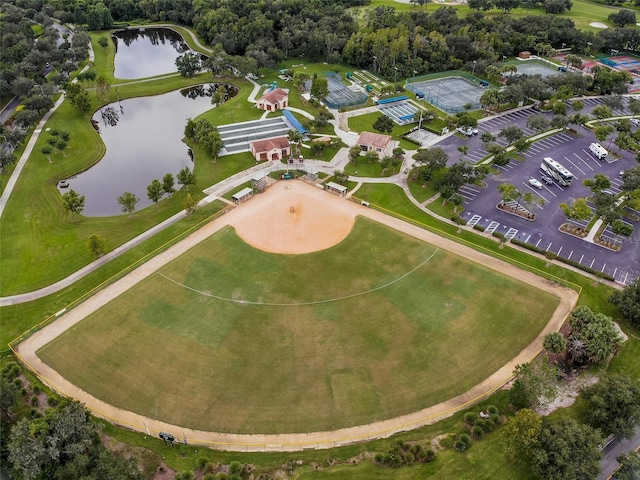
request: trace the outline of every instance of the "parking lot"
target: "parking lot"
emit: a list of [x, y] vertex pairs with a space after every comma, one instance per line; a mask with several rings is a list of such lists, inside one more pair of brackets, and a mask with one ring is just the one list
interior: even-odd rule
[[[470, 185], [462, 187], [459, 193], [463, 196], [465, 208], [464, 218], [472, 225], [479, 224], [488, 232], [500, 232], [509, 239], [513, 238], [536, 246], [545, 251], [550, 251], [584, 265], [614, 276], [619, 283], [628, 284], [640, 275], [640, 222], [624, 219], [636, 228], [631, 237], [623, 241], [621, 252], [615, 252], [590, 242], [570, 236], [559, 231], [559, 226], [567, 220], [559, 207], [559, 203], [570, 203], [575, 199], [589, 196], [591, 191], [581, 183], [599, 173], [607, 175], [611, 181], [610, 192], [619, 194], [622, 183], [620, 171], [637, 165], [633, 154], [623, 151], [621, 157], [608, 161], [598, 160], [589, 150], [589, 144], [597, 141], [591, 131], [581, 128], [577, 136], [568, 132], [563, 132], [535, 142], [520, 161], [511, 160], [508, 165], [499, 168], [499, 173], [488, 178], [486, 188]], [[486, 130], [495, 135], [505, 126], [516, 125], [523, 129], [527, 136], [535, 134], [526, 128], [526, 120], [531, 111], [517, 111], [479, 123], [478, 128], [481, 134], [467, 139], [452, 135], [449, 140], [437, 145], [446, 149], [452, 162], [463, 158], [468, 161], [476, 162], [488, 155], [479, 137]], [[497, 209], [500, 197], [497, 187], [500, 183], [512, 183], [522, 192], [530, 192], [544, 200], [544, 205], [532, 207], [537, 219], [533, 222]], [[548, 184], [541, 180], [541, 158], [549, 156], [564, 165], [575, 177], [570, 186], [562, 186], [555, 182]], [[602, 102], [598, 99], [586, 99], [585, 103], [590, 109]], [[458, 145], [469, 145], [469, 151], [465, 156], [456, 150]], [[530, 177], [541, 181], [541, 189], [529, 184]], [[606, 238], [616, 238], [608, 227], [602, 235]], [[610, 146], [607, 142], [602, 145], [606, 148]], [[618, 150], [612, 142], [611, 147]]]
[[[463, 187], [460, 192], [465, 199], [465, 218], [472, 224], [479, 223], [490, 233], [497, 231], [503, 234], [509, 239], [514, 238], [614, 276], [617, 281], [625, 284], [640, 276], [640, 222], [631, 222], [635, 228], [633, 235], [624, 241], [620, 252], [614, 252], [584, 240], [575, 238], [558, 231], [559, 226], [567, 220], [559, 207], [559, 203], [570, 203], [577, 198], [588, 197], [590, 192], [581, 182], [588, 178], [593, 178], [596, 173], [603, 173], [611, 179], [610, 192], [619, 194], [622, 181], [619, 175], [620, 170], [638, 165], [628, 152], [621, 158], [613, 162], [599, 161], [587, 148], [594, 139], [588, 135], [578, 138], [563, 133], [549, 138], [528, 155], [526, 161], [512, 161], [500, 169], [500, 173], [487, 179], [487, 188], [480, 188], [473, 185]], [[532, 222], [497, 209], [500, 197], [497, 187], [500, 183], [512, 183], [523, 193], [532, 193], [545, 201], [543, 205], [532, 207], [537, 219]], [[562, 186], [554, 182], [547, 184], [541, 181], [541, 188], [537, 188], [528, 183], [529, 178], [541, 179], [540, 163], [543, 156], [551, 156], [572, 172], [575, 177], [570, 186]], [[610, 229], [605, 231], [605, 237], [615, 238]]]

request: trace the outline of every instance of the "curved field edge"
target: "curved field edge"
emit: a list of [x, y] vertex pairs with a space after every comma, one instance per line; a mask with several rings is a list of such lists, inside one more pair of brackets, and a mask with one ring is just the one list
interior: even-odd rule
[[[491, 375], [532, 341], [544, 327], [557, 304], [557, 298], [440, 249], [429, 262], [397, 284], [379, 292], [326, 305], [283, 307], [237, 305], [211, 299], [176, 286], [157, 274], [148, 278], [39, 351], [39, 356], [70, 381], [109, 404], [167, 422], [201, 430], [243, 433], [272, 433], [322, 431], [357, 425], [410, 413], [461, 394]], [[160, 271], [168, 277], [225, 296], [248, 300], [266, 297], [285, 302], [336, 297], [353, 289], [366, 290], [398, 276], [432, 253], [434, 248], [360, 218], [353, 233], [340, 245], [316, 254], [297, 256], [269, 255], [248, 247], [230, 230], [218, 233]], [[314, 279], [305, 279], [312, 270]]]

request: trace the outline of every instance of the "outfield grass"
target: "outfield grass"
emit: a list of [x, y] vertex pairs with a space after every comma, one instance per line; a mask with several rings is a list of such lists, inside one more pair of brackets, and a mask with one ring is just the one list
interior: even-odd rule
[[[157, 275], [144, 281], [41, 350], [42, 359], [85, 390], [114, 405], [180, 425], [200, 429], [249, 433], [300, 432], [340, 428], [409, 413], [460, 394], [490, 375], [532, 341], [545, 324], [558, 303], [557, 298], [441, 250], [423, 266], [394, 285], [372, 293], [335, 302], [281, 307], [230, 303], [193, 293]], [[335, 298], [384, 285], [410, 271], [434, 253], [433, 247], [361, 218], [348, 238], [336, 247], [307, 255], [272, 255], [250, 248], [229, 228], [206, 241], [166, 267], [160, 273], [176, 281], [226, 298], [275, 303], [297, 303]], [[80, 352], [74, 345], [84, 345]]]

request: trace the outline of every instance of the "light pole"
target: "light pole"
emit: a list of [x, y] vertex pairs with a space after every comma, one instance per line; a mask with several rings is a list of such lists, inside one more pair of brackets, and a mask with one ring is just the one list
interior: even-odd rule
[[394, 67], [395, 72], [394, 73], [394, 84], [396, 83], [397, 79], [398, 67]]
[[377, 72], [376, 64], [377, 58], [377, 56], [373, 55], [374, 65], [374, 72], [378, 73]]
[[439, 85], [437, 98], [436, 103], [439, 109], [439, 101], [441, 90], [442, 84], [440, 83]]
[[472, 73], [473, 77], [475, 74], [475, 70], [477, 61], [475, 60], [473, 60], [473, 64]]
[[417, 73], [417, 71], [413, 70], [413, 78], [414, 80]]

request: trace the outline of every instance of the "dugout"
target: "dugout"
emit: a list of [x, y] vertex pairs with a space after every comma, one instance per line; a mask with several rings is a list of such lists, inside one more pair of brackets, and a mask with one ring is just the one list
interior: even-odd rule
[[269, 185], [269, 179], [267, 171], [261, 171], [256, 174], [252, 177], [251, 182], [252, 188], [260, 192], [264, 192]]
[[232, 195], [232, 198], [235, 204], [238, 205], [248, 200], [248, 199], [252, 197], [253, 193], [253, 189], [248, 187], [247, 187], [245, 188], [244, 188], [238, 192]]
[[347, 191], [347, 187], [336, 183], [334, 182], [327, 182], [326, 187], [327, 191], [340, 196], [346, 196]]

